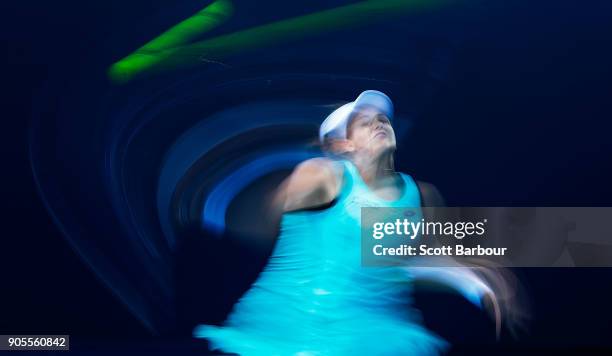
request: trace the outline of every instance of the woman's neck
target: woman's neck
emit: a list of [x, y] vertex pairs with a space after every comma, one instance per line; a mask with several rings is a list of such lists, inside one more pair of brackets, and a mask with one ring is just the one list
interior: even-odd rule
[[393, 150], [389, 150], [376, 157], [372, 157], [371, 155], [359, 155], [355, 156], [353, 161], [365, 183], [371, 186], [376, 184], [381, 181], [394, 175], [395, 173], [393, 154]]

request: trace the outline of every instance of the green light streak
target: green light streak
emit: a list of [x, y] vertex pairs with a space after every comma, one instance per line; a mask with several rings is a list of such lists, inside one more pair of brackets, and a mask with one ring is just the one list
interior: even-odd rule
[[198, 36], [216, 27], [230, 17], [233, 11], [233, 7], [230, 0], [217, 0], [187, 19], [174, 26], [162, 34], [138, 49], [133, 53], [124, 58], [112, 65], [109, 71], [109, 75], [114, 82], [125, 82], [131, 79], [133, 76], [150, 68], [162, 61], [166, 58], [166, 52], [172, 49], [188, 43]]
[[148, 53], [149, 58], [133, 59], [130, 66], [124, 67], [125, 78], [131, 78], [148, 69], [160, 70], [175, 68], [179, 66], [193, 65], [207, 61], [217, 61], [225, 57], [242, 51], [299, 39], [339, 29], [361, 26], [403, 15], [410, 11], [433, 9], [450, 1], [448, 0], [368, 0], [357, 3], [259, 26], [187, 45], [170, 48], [164, 48], [155, 53]]

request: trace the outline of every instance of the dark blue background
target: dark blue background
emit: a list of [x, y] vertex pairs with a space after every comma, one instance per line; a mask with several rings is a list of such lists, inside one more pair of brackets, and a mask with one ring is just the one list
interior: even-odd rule
[[[451, 205], [610, 206], [612, 201], [612, 141], [610, 135], [612, 84], [612, 7], [605, 1], [516, 1], [458, 2], [434, 15], [411, 18], [407, 30], [416, 41], [410, 47], [433, 55], [427, 63], [438, 63], [426, 75], [440, 78], [432, 83], [418, 80], [421, 67], [413, 67], [421, 98], [413, 131], [399, 149], [398, 166], [418, 178], [436, 183]], [[104, 344], [108, 348], [151, 344], [163, 350], [181, 348], [190, 351], [205, 345], [188, 342], [191, 325], [198, 321], [218, 322], [256, 273], [258, 268], [243, 269], [251, 263], [260, 267], [265, 258], [238, 247], [244, 265], [227, 262], [223, 277], [206, 271], [199, 278], [211, 280], [216, 292], [213, 298], [203, 290], [194, 293], [200, 300], [181, 289], [177, 303], [180, 310], [177, 327], [152, 340], [146, 329], [113, 296], [84, 265], [65, 242], [37, 195], [28, 160], [27, 129], [35, 108], [32, 101], [52, 78], [65, 77], [67, 82], [79, 82], [79, 90], [95, 96], [107, 66], [172, 25], [201, 9], [203, 4], [190, 1], [133, 1], [126, 3], [117, 1], [81, 2], [3, 2], [1, 23], [3, 96], [3, 236], [0, 250], [2, 294], [0, 333], [67, 333], [78, 339]], [[419, 297], [428, 325], [456, 343], [459, 351], [471, 352], [486, 344], [485, 350], [557, 350], [575, 347], [597, 351], [611, 347], [609, 328], [612, 272], [606, 269], [527, 269], [518, 271], [531, 297], [533, 318], [531, 330], [518, 341], [507, 340], [495, 346], [486, 321], [460, 299], [437, 295]], [[320, 1], [296, 2], [236, 2], [236, 14], [217, 34], [332, 7], [332, 3]], [[269, 71], [312, 70], [312, 66], [324, 66], [325, 60], [318, 63], [291, 63]], [[91, 84], [72, 78], [86, 71], [99, 81]], [[407, 50], [392, 35], [386, 49]], [[332, 63], [328, 71], [349, 71], [339, 63]], [[304, 88], [295, 87], [292, 95], [309, 97]], [[308, 48], [318, 45], [308, 40], [293, 45]], [[181, 276], [178, 284], [192, 282], [196, 276]], [[330, 88], [323, 88], [323, 95], [340, 96]], [[199, 242], [203, 251], [210, 251], [211, 243]], [[364, 62], [377, 57], [377, 53], [366, 53]], [[185, 261], [196, 261], [198, 256], [185, 256]], [[362, 90], [345, 87], [346, 93]]]

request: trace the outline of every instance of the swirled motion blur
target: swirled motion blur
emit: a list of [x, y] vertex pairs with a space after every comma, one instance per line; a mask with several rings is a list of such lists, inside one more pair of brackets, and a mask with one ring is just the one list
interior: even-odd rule
[[[247, 189], [275, 175], [283, 176], [299, 162], [321, 154], [316, 131], [322, 117], [359, 91], [372, 86], [391, 94], [398, 105], [394, 126], [398, 138], [404, 137], [414, 121], [428, 105], [432, 93], [446, 78], [457, 31], [445, 32], [433, 26], [426, 37], [411, 29], [411, 22], [388, 19], [440, 17], [441, 1], [430, 7], [422, 1], [404, 3], [393, 1], [376, 3], [312, 2], [313, 14], [296, 13], [280, 7], [276, 14], [261, 8], [262, 23], [253, 24], [251, 14], [240, 1], [219, 1], [200, 8], [199, 18], [180, 23], [163, 37], [143, 42], [123, 43], [99, 66], [60, 64], [38, 93], [29, 138], [31, 166], [40, 196], [67, 240], [106, 286], [154, 333], [163, 333], [176, 325], [175, 255], [186, 234], [196, 231], [202, 239], [214, 239], [233, 232], [246, 233], [264, 230], [257, 214], [241, 215], [243, 227], [231, 222], [243, 209], [231, 209], [240, 202], [261, 202], [264, 194]], [[341, 23], [331, 23], [337, 13], [354, 16]], [[160, 52], [164, 55], [148, 62], [137, 59]], [[288, 20], [278, 22], [281, 13], [286, 12]], [[118, 34], [108, 42], [122, 42]], [[253, 32], [244, 23], [256, 26]]]

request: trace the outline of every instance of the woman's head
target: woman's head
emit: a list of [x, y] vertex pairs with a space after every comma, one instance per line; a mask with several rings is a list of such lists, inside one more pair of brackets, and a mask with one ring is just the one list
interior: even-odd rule
[[354, 112], [347, 125], [347, 134], [346, 141], [343, 145], [345, 150], [351, 153], [356, 153], [361, 152], [376, 156], [388, 151], [395, 151], [396, 147], [396, 140], [395, 133], [388, 116], [377, 108], [372, 106], [365, 106]]
[[372, 90], [362, 92], [355, 101], [342, 106], [329, 115], [320, 127], [320, 138], [325, 150], [334, 154], [349, 155], [360, 155], [377, 156], [386, 152], [394, 151], [396, 147], [396, 139], [392, 125], [393, 105], [390, 99], [384, 93]]

